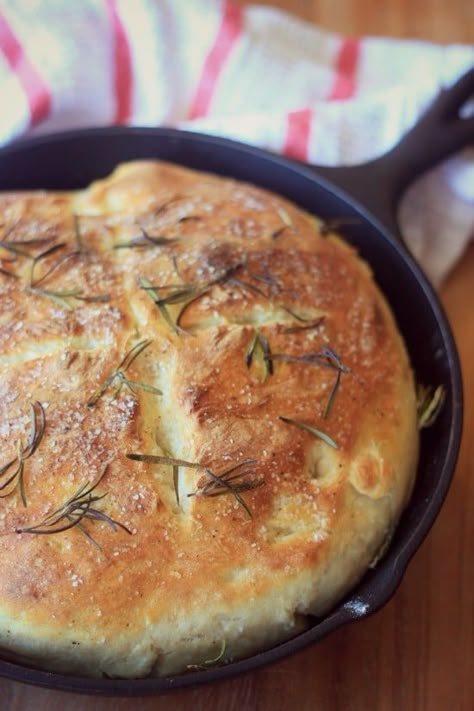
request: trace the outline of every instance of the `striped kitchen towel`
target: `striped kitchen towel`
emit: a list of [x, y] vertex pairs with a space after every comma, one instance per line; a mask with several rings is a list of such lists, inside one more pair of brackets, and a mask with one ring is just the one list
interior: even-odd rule
[[[336, 165], [362, 162], [382, 153], [398, 141], [442, 87], [450, 84], [474, 63], [474, 48], [461, 45], [439, 46], [422, 41], [345, 37], [321, 30], [274, 8], [210, 0], [0, 0], [0, 146], [23, 135], [96, 125], [122, 124], [155, 126], [164, 125], [230, 137], [316, 164]], [[418, 181], [405, 195], [400, 214], [402, 229], [412, 249], [436, 284], [459, 256], [474, 230], [474, 158], [471, 149], [456, 156]]]

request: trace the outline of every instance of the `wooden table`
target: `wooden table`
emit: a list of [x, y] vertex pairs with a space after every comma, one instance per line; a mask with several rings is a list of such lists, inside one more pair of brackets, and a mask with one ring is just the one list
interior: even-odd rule
[[[474, 245], [444, 284], [442, 296], [457, 339], [464, 371], [466, 402], [464, 441], [456, 475], [445, 506], [432, 531], [412, 562], [400, 588], [390, 603], [372, 618], [340, 630], [321, 643], [285, 661], [234, 680], [154, 699], [95, 699], [32, 688], [0, 679], [0, 707], [2, 711], [113, 710], [137, 709], [215, 711], [282, 711], [292, 709], [300, 711], [374, 711], [472, 711], [474, 700], [474, 399]], [[348, 34], [377, 34], [421, 38], [442, 42], [474, 42], [474, 5], [471, 0], [385, 0], [379, 3], [370, 0], [259, 0], [263, 4], [278, 6], [329, 29]]]

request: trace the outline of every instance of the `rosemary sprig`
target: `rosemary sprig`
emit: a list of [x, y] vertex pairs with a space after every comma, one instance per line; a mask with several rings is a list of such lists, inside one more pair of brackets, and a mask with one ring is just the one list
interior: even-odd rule
[[110, 375], [92, 397], [88, 400], [87, 405], [90, 408], [94, 407], [98, 401], [106, 392], [110, 387], [118, 381], [118, 385], [114, 395], [115, 399], [125, 384], [134, 394], [136, 388], [155, 395], [163, 395], [160, 390], [148, 384], [130, 380], [125, 374], [139, 355], [152, 343], [152, 339], [145, 339], [136, 344], [125, 356], [119, 365]]
[[177, 335], [188, 332], [181, 328], [172, 318], [167, 308], [167, 306], [162, 299], [159, 292], [159, 287], [153, 286], [147, 278], [139, 278], [139, 286], [146, 291], [146, 292], [157, 306], [164, 320], [173, 332]]
[[[147, 292], [159, 309], [162, 316], [170, 328], [178, 335], [182, 334], [193, 335], [182, 327], [180, 323], [187, 309], [205, 294], [209, 292], [213, 286], [224, 281], [234, 273], [242, 265], [240, 263], [227, 269], [221, 274], [208, 282], [203, 284], [192, 284], [185, 282], [181, 285], [153, 285], [147, 278], [139, 278], [139, 285]], [[181, 303], [183, 304], [174, 321], [173, 320], [167, 308], [168, 305], [175, 305]], [[172, 293], [165, 297], [160, 297], [160, 290], [170, 290], [171, 288]], [[172, 260], [175, 270], [178, 273], [176, 260]]]
[[[293, 311], [291, 308], [279, 302], [275, 301], [273, 293], [268, 294], [260, 288], [251, 283], [235, 277], [230, 274], [227, 277], [221, 280], [230, 285], [236, 286], [241, 289], [250, 291], [256, 295], [261, 297], [267, 301], [273, 306], [282, 310], [296, 320], [305, 323], [313, 319], [309, 319], [302, 316]], [[244, 264], [239, 264], [238, 266], [233, 268], [233, 271], [245, 266]], [[279, 292], [283, 291], [279, 285]], [[248, 275], [252, 275], [251, 271]]]
[[[273, 294], [268, 294], [256, 285], [235, 276], [239, 269], [246, 268], [245, 261], [239, 261], [206, 283], [196, 284], [185, 282], [181, 285], [175, 284], [154, 285], [146, 278], [139, 278], [139, 284], [149, 295], [158, 307], [162, 316], [170, 328], [178, 335], [182, 333], [193, 335], [181, 326], [182, 318], [189, 307], [203, 296], [211, 291], [212, 287], [219, 285], [225, 285], [232, 286], [249, 291], [266, 300], [276, 307], [282, 309], [296, 320], [303, 323], [314, 320], [300, 316], [288, 307], [274, 301]], [[271, 275], [262, 277], [247, 270], [251, 277], [270, 285], [270, 278], [272, 284], [271, 288], [274, 289], [277, 283]], [[176, 304], [183, 304], [174, 321], [167, 307]], [[176, 258], [173, 258], [173, 265], [177, 275], [181, 278], [177, 265]], [[163, 291], [171, 291], [165, 297], [159, 294]], [[280, 284], [278, 290], [281, 291]]]
[[327, 419], [331, 411], [340, 386], [341, 378], [342, 373], [351, 373], [350, 369], [343, 364], [339, 355], [331, 347], [325, 346], [317, 353], [311, 353], [300, 356], [293, 356], [281, 353], [270, 354], [265, 357], [275, 361], [281, 361], [291, 363], [302, 363], [308, 365], [315, 365], [337, 371], [336, 378], [323, 413], [323, 418]]
[[[70, 252], [64, 255], [57, 261], [38, 278], [35, 277], [35, 270], [39, 262], [41, 262], [65, 247], [67, 243], [58, 243], [45, 250], [38, 255], [32, 258], [29, 285], [26, 289], [29, 293], [52, 300], [59, 306], [68, 310], [72, 310], [72, 306], [67, 299], [74, 299], [86, 302], [92, 302], [105, 303], [110, 301], [110, 295], [106, 294], [102, 295], [90, 295], [84, 294], [83, 290], [78, 288], [66, 290], [60, 290], [56, 291], [39, 287], [45, 280], [63, 264], [80, 254], [82, 247], [77, 251]], [[75, 215], [75, 224], [77, 224], [77, 217]]]
[[257, 350], [260, 350], [263, 359], [264, 373], [262, 381], [263, 383], [269, 375], [273, 375], [274, 369], [271, 357], [271, 351], [269, 342], [266, 336], [259, 331], [259, 329], [255, 329], [254, 334], [247, 348], [245, 355], [245, 362], [247, 369], [250, 369], [255, 354]]
[[114, 250], [122, 249], [145, 248], [149, 248], [167, 246], [178, 241], [178, 238], [172, 238], [161, 236], [151, 236], [144, 228], [140, 226], [141, 235], [133, 238], [127, 242], [119, 243], [114, 246]]
[[83, 525], [83, 520], [101, 521], [108, 524], [115, 531], [120, 528], [131, 535], [131, 531], [123, 524], [115, 520], [93, 506], [107, 496], [107, 492], [100, 495], [93, 493], [105, 475], [108, 465], [106, 465], [96, 481], [91, 485], [87, 482], [83, 485], [57, 509], [44, 518], [40, 523], [29, 526], [16, 528], [14, 532], [42, 535], [48, 535], [60, 533], [75, 527], [92, 543], [100, 550], [102, 549], [89, 532]]
[[[0, 498], [5, 498], [12, 494], [18, 486], [24, 507], [27, 507], [27, 502], [24, 484], [24, 474], [25, 462], [33, 456], [39, 446], [43, 436], [45, 429], [46, 422], [44, 409], [39, 401], [30, 404], [31, 427], [27, 442], [24, 447], [20, 439], [16, 442], [17, 450], [17, 456], [0, 468], [0, 480], [8, 474], [8, 478], [0, 484], [0, 492], [8, 491], [0, 494]], [[15, 467], [12, 475], [11, 469]]]
[[213, 497], [228, 494], [232, 494], [237, 501], [245, 510], [249, 518], [253, 518], [251, 511], [244, 499], [240, 495], [241, 492], [248, 491], [259, 487], [264, 484], [263, 479], [257, 480], [246, 481], [245, 478], [254, 474], [254, 469], [246, 469], [233, 473], [238, 469], [247, 464], [255, 463], [255, 460], [246, 460], [246, 461], [231, 467], [220, 474], [215, 474], [211, 469], [204, 469], [205, 474], [209, 477], [209, 481], [198, 487], [195, 492], [188, 494], [188, 496], [206, 496]]
[[255, 473], [255, 469], [241, 469], [256, 463], [256, 459], [248, 459], [230, 467], [219, 474], [214, 473], [211, 469], [202, 464], [165, 456], [131, 453], [127, 453], [126, 457], [134, 461], [148, 462], [158, 464], [169, 465], [173, 467], [182, 467], [202, 470], [208, 479], [204, 484], [199, 486], [195, 491], [188, 494], [188, 496], [206, 496], [213, 497], [230, 493], [244, 509], [249, 517], [252, 518], [252, 512], [240, 493], [254, 489], [264, 484], [264, 479], [247, 481], [247, 477]]
[[181, 328], [180, 324], [186, 310], [194, 303], [211, 290], [213, 286], [224, 283], [242, 266], [240, 262], [236, 265], [234, 265], [226, 269], [218, 276], [206, 283], [195, 287], [196, 290], [183, 305], [178, 314], [176, 320], [176, 324]]
[[335, 449], [339, 448], [336, 442], [325, 432], [309, 424], [302, 421], [289, 418], [281, 416], [278, 418], [287, 424], [295, 426], [307, 432], [320, 439], [330, 446]]
[[211, 667], [216, 665], [223, 660], [225, 654], [226, 648], [226, 642], [224, 638], [221, 643], [221, 647], [217, 655], [213, 658], [204, 661], [199, 664], [190, 664], [186, 667], [188, 671], [195, 670], [203, 671]]
[[445, 401], [446, 393], [444, 386], [440, 385], [435, 388], [419, 384], [417, 388], [417, 397], [418, 425], [419, 429], [430, 427], [435, 421], [441, 410]]

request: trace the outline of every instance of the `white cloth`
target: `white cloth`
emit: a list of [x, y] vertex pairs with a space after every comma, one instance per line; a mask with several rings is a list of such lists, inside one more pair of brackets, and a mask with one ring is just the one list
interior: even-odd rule
[[[361, 162], [385, 152], [401, 138], [437, 93], [474, 64], [474, 47], [457, 45], [439, 46], [425, 42], [374, 38], [347, 38], [324, 31], [275, 9], [254, 5], [246, 7], [214, 0], [21, 0], [0, 0], [0, 146], [26, 133], [50, 132], [67, 128], [118, 123], [153, 126], [165, 125], [222, 135], [319, 164], [334, 165]], [[421, 179], [404, 197], [401, 212], [402, 230], [417, 257], [436, 284], [450, 268], [474, 232], [474, 152], [468, 149]]]

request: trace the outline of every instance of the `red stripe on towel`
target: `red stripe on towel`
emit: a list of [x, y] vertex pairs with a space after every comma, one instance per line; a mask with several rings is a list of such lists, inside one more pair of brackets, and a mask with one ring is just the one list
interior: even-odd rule
[[360, 39], [348, 37], [342, 40], [335, 64], [336, 76], [330, 91], [328, 98], [331, 100], [341, 100], [348, 99], [354, 96], [356, 92], [356, 75], [359, 62], [360, 48]]
[[125, 27], [120, 17], [117, 6], [117, 0], [105, 0], [106, 5], [112, 28], [114, 47], [114, 78], [115, 110], [114, 123], [119, 124], [124, 123], [130, 118], [132, 105], [132, 64], [130, 47]]
[[308, 159], [309, 142], [311, 131], [311, 125], [313, 118], [313, 110], [308, 108], [300, 110], [289, 112], [287, 118], [286, 136], [283, 151], [285, 155], [296, 159], [304, 161]]
[[16, 76], [26, 95], [30, 113], [30, 126], [34, 126], [47, 117], [51, 107], [51, 94], [47, 84], [29, 60], [21, 44], [4, 16], [0, 13], [0, 51], [5, 57], [12, 71]]
[[238, 39], [242, 32], [243, 26], [243, 7], [226, 1], [223, 7], [222, 18], [213, 44], [205, 59], [201, 76], [190, 108], [189, 119], [196, 119], [207, 115], [210, 107], [217, 83], [227, 60]]

